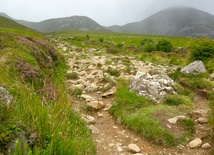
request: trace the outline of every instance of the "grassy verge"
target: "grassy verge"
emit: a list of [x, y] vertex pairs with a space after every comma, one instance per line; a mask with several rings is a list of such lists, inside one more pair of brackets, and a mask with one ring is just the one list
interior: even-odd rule
[[11, 153], [16, 155], [23, 154], [32, 154], [36, 155], [51, 154], [55, 154], [59, 155], [64, 154], [73, 154], [77, 155], [90, 154], [96, 154], [96, 149], [91, 138], [90, 133], [84, 122], [80, 119], [78, 115], [73, 112], [71, 104], [71, 100], [67, 97], [67, 93], [65, 89], [65, 77], [66, 67], [64, 59], [48, 44], [43, 36], [34, 32], [22, 33], [22, 31], [1, 28], [0, 33], [0, 85], [8, 90], [13, 97], [9, 106], [7, 106], [3, 103], [0, 103], [0, 152], [4, 154]]

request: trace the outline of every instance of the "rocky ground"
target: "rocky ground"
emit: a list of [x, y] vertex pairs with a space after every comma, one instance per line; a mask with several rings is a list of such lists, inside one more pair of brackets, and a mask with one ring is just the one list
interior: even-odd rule
[[150, 72], [167, 72], [175, 70], [177, 68], [173, 66], [156, 65], [151, 63], [146, 63], [141, 61], [137, 61], [134, 57], [124, 56], [118, 56], [110, 55], [96, 49], [81, 49], [75, 46], [69, 45], [65, 43], [57, 43], [58, 48], [67, 59], [69, 67], [68, 73], [76, 72], [78, 74], [78, 78], [72, 79], [67, 81], [68, 90], [73, 91], [79, 89], [83, 90], [82, 94], [73, 98], [73, 107], [82, 117], [87, 123], [89, 128], [92, 132], [92, 136], [97, 147], [97, 155], [130, 155], [134, 154], [139, 155], [191, 155], [209, 155], [211, 151], [211, 146], [209, 139], [209, 129], [207, 125], [207, 116], [209, 109], [206, 99], [205, 99], [199, 95], [195, 98], [195, 109], [193, 113], [193, 117], [196, 121], [196, 129], [195, 138], [198, 138], [189, 145], [181, 145], [170, 147], [154, 144], [128, 129], [120, 124], [120, 120], [115, 120], [108, 111], [114, 100], [114, 95], [116, 91], [117, 78], [129, 79], [133, 78], [137, 71], [153, 74]]

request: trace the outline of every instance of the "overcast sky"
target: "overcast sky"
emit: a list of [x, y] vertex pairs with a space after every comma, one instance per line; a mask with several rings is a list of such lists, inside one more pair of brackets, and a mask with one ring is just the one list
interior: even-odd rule
[[0, 12], [4, 12], [13, 18], [31, 21], [40, 21], [51, 18], [66, 17], [76, 15], [82, 15], [87, 16], [91, 18], [100, 24], [104, 26], [117, 25], [123, 25], [132, 22], [140, 21], [153, 14], [159, 11], [170, 7], [179, 6], [184, 6], [193, 7], [205, 11], [214, 15], [214, 0], [0, 0]]

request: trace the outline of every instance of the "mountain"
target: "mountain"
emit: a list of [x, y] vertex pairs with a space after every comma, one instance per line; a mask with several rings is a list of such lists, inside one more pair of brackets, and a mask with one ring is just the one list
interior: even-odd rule
[[176, 8], [172, 8], [164, 10], [163, 10], [154, 14], [142, 21], [138, 22], [131, 23], [121, 26], [112, 26], [107, 28], [110, 30], [116, 32], [126, 33], [147, 34], [162, 35], [173, 36], [196, 37], [207, 36], [211, 38], [214, 38], [214, 16], [208, 13], [193, 8], [183, 7], [174, 7]]
[[6, 18], [14, 20], [16, 22], [25, 26], [33, 29], [44, 33], [60, 31], [67, 30], [75, 30], [94, 31], [109, 31], [108, 29], [103, 26], [99, 25], [98, 23], [91, 19], [85, 16], [74, 16], [62, 18], [58, 18], [50, 19], [39, 22], [33, 22], [21, 20], [17, 20], [12, 18], [6, 14], [4, 13], [0, 13], [0, 16], [6, 17]]

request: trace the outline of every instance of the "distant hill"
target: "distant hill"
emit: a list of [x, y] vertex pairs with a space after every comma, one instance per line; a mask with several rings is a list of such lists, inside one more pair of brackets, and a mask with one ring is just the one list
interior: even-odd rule
[[210, 14], [193, 8], [183, 7], [175, 7], [177, 8], [172, 8], [164, 10], [161, 11], [156, 13], [142, 21], [138, 22], [130, 23], [123, 26], [112, 26], [107, 28], [110, 30], [116, 32], [126, 33], [147, 34], [161, 35], [174, 36], [196, 37], [207, 36], [211, 38], [214, 38], [214, 16]]
[[1, 16], [1, 13], [0, 16], [0, 27], [8, 28], [19, 29], [26, 30], [30, 30], [30, 28], [24, 26], [8, 18]]

